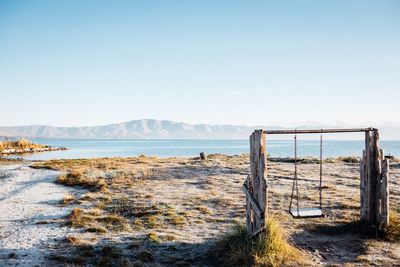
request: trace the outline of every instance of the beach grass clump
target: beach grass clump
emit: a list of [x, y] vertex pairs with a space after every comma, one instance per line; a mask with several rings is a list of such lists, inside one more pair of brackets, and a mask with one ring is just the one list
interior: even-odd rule
[[226, 266], [279, 266], [302, 263], [302, 252], [289, 243], [278, 222], [275, 218], [269, 218], [266, 223], [266, 234], [264, 238], [260, 237], [250, 238], [244, 226], [236, 226], [235, 230], [224, 237], [217, 245], [217, 251], [218, 255], [216, 258], [219, 264]]
[[170, 224], [177, 226], [181, 226], [186, 224], [186, 218], [180, 215], [172, 215], [174, 216], [170, 216], [169, 219]]
[[77, 246], [78, 245], [90, 245], [92, 243], [91, 240], [89, 240], [78, 235], [72, 234], [66, 236], [66, 241], [73, 245]]
[[79, 208], [74, 208], [69, 216], [69, 223], [74, 227], [90, 227], [95, 221], [95, 217], [91, 215], [86, 213], [83, 209]]
[[162, 223], [160, 222], [162, 222], [161, 217], [160, 219], [158, 215], [152, 215], [148, 216], [145, 216], [144, 219], [146, 227], [152, 229], [152, 228], [156, 228], [161, 227]]
[[353, 156], [350, 156], [346, 157], [338, 157], [337, 160], [340, 161], [347, 163], [358, 163], [360, 162], [360, 158], [358, 157]]
[[17, 141], [16, 140], [15, 145], [16, 147], [24, 149], [26, 148], [30, 148], [30, 147], [34, 146], [31, 142], [25, 139], [21, 139]]
[[152, 232], [151, 232], [147, 234], [147, 238], [151, 241], [157, 243], [161, 243], [161, 240], [156, 233]]
[[69, 192], [70, 193], [67, 193], [64, 197], [62, 201], [63, 204], [66, 205], [70, 204], [75, 201], [75, 196], [74, 194]]
[[103, 210], [96, 208], [92, 208], [88, 210], [87, 213], [93, 216], [101, 216], [103, 214]]
[[65, 174], [60, 175], [57, 179], [57, 183], [69, 186], [83, 186], [83, 187], [95, 189], [103, 191], [107, 191], [107, 183], [103, 178], [91, 177], [90, 177], [84, 173], [79, 171], [70, 171]]
[[87, 231], [92, 232], [96, 232], [103, 233], [109, 231], [130, 231], [131, 229], [127, 219], [119, 215], [115, 214], [105, 214], [93, 213], [93, 210], [86, 211], [82, 209], [78, 208], [74, 208], [71, 213], [69, 217], [69, 222], [71, 226], [79, 228], [86, 228]]
[[393, 211], [391, 211], [389, 221], [389, 225], [386, 227], [385, 232], [385, 238], [389, 241], [396, 242], [400, 242], [400, 218], [399, 214]]
[[130, 231], [131, 229], [127, 219], [119, 215], [115, 214], [106, 214], [108, 215], [101, 216], [96, 219], [96, 221], [105, 226], [108, 230], [115, 231]]
[[86, 228], [87, 233], [88, 232], [95, 233], [107, 233], [108, 231], [108, 229], [100, 224], [98, 223], [93, 223], [92, 225]]
[[209, 207], [202, 205], [198, 206], [197, 205], [196, 209], [201, 212], [205, 214], [212, 214], [212, 212]]

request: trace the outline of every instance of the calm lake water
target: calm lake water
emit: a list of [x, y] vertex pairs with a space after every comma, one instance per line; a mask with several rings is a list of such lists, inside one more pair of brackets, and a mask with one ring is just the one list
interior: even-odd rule
[[[33, 139], [32, 142], [44, 144], [56, 147], [66, 147], [70, 150], [39, 153], [23, 156], [23, 158], [31, 160], [65, 159], [82, 158], [107, 157], [125, 157], [143, 155], [163, 157], [171, 157], [176, 156], [189, 157], [198, 156], [200, 152], [204, 151], [208, 154], [217, 153], [232, 155], [246, 153], [249, 151], [249, 140], [82, 140], [60, 139]], [[336, 141], [328, 140], [324, 142], [323, 149], [324, 157], [351, 156], [360, 156], [364, 145], [364, 141]], [[275, 157], [292, 157], [294, 152], [293, 150], [294, 146], [293, 141], [270, 140], [268, 143], [268, 154]], [[307, 141], [303, 140], [298, 142], [298, 155], [319, 157], [319, 141]], [[385, 150], [385, 154], [389, 154], [400, 157], [400, 141], [381, 141], [381, 147]]]

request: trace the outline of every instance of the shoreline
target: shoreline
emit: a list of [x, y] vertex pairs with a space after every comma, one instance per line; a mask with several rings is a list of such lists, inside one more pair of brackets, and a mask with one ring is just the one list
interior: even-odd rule
[[21, 155], [25, 155], [37, 153], [47, 152], [60, 151], [64, 151], [68, 150], [67, 148], [63, 147], [54, 147], [46, 146], [48, 147], [38, 148], [23, 148], [25, 149], [18, 148], [14, 148], [6, 149], [0, 152], [0, 157], [3, 156]]
[[[122, 160], [136, 158], [143, 158], [159, 160], [171, 160], [175, 159], [204, 161], [205, 162], [216, 158], [225, 157], [230, 158], [245, 157], [249, 158], [249, 153], [237, 154], [229, 155], [231, 154], [216, 153], [208, 154], [207, 159], [203, 160], [198, 156], [167, 156], [145, 155], [146, 154], [127, 156], [114, 156], [106, 157], [108, 156], [92, 157], [68, 158], [40, 159], [11, 158], [7, 156], [18, 155], [30, 154], [32, 153], [10, 154], [5, 156], [0, 153], [0, 160], [23, 161], [34, 163], [37, 162], [60, 161], [93, 160], [99, 160], [103, 159], [112, 160]], [[345, 156], [327, 157], [323, 158], [323, 163], [345, 162], [346, 163], [359, 163], [362, 157], [355, 155], [351, 156]], [[294, 163], [294, 157], [278, 156], [273, 157], [267, 156], [267, 162], [275, 163]], [[319, 157], [309, 156], [298, 156], [297, 159], [299, 163], [307, 164], [308, 163], [319, 163]], [[390, 160], [394, 162], [400, 162], [400, 157], [397, 157], [389, 155]], [[69, 150], [65, 148], [60, 149], [56, 149], [47, 151], [37, 151], [40, 152], [48, 152], [64, 150]]]
[[[92, 158], [103, 157], [128, 157], [142, 155], [160, 157], [164, 158], [177, 157], [198, 157], [200, 152], [205, 152], [208, 154], [213, 154], [218, 153], [232, 155], [238, 155], [249, 152], [249, 145], [247, 140], [234, 142], [230, 141], [211, 141], [203, 140], [189, 141], [164, 140], [160, 141], [148, 140], [143, 140], [139, 142], [130, 140], [96, 140], [92, 141], [82, 140], [48, 141], [31, 139], [31, 141], [39, 144], [54, 147], [68, 147], [67, 151], [55, 151], [50, 149], [51, 153], [41, 153], [17, 154], [13, 157], [21, 157], [28, 160], [44, 160], [57, 158], [62, 159]], [[345, 141], [345, 143], [336, 141], [332, 143], [327, 142], [323, 148], [323, 157], [327, 158], [343, 156], [361, 156], [362, 152], [365, 148], [362, 142]], [[270, 140], [267, 146], [267, 153], [272, 157], [294, 157], [294, 152], [293, 142], [276, 143]], [[298, 157], [315, 156], [319, 156], [319, 143], [313, 142], [303, 144], [300, 139], [298, 150]], [[396, 157], [400, 157], [400, 141], [395, 143], [382, 141], [381, 146], [384, 150], [386, 155], [392, 155]]]

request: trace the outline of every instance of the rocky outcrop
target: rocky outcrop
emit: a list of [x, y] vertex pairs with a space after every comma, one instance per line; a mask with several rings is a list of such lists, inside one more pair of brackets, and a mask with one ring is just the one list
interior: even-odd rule
[[5, 155], [16, 155], [41, 152], [57, 151], [62, 150], [66, 150], [68, 149], [64, 147], [56, 148], [48, 146], [43, 146], [45, 147], [37, 148], [8, 148], [1, 151], [0, 150], [0, 155], [4, 156]]

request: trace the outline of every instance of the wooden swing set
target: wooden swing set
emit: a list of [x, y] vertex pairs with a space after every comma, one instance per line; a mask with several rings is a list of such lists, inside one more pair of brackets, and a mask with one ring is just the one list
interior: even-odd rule
[[[323, 162], [323, 134], [328, 133], [340, 133], [361, 132], [365, 133], [365, 149], [362, 154], [362, 159], [360, 163], [360, 200], [361, 204], [360, 219], [366, 223], [376, 225], [380, 227], [389, 225], [389, 192], [388, 188], [389, 170], [389, 159], [385, 158], [384, 153], [379, 146], [379, 134], [378, 129], [372, 128], [359, 128], [357, 129], [329, 129], [307, 130], [256, 130], [250, 137], [250, 175], [248, 175], [243, 186], [243, 191], [246, 197], [246, 225], [248, 233], [253, 237], [261, 233], [265, 233], [265, 224], [268, 214], [267, 157], [266, 159], [267, 152], [266, 139], [267, 135], [280, 135], [285, 134], [294, 135], [294, 169], [292, 189], [288, 211], [294, 218], [315, 218], [324, 216], [322, 200]], [[319, 173], [319, 183], [318, 187], [319, 197], [319, 203], [318, 207], [301, 207], [299, 201], [297, 141], [297, 134], [320, 134]]]

